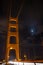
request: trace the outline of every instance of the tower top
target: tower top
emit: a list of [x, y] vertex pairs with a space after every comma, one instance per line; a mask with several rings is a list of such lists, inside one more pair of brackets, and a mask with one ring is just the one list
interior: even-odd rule
[[10, 21], [17, 21], [17, 18], [10, 17], [9, 20]]

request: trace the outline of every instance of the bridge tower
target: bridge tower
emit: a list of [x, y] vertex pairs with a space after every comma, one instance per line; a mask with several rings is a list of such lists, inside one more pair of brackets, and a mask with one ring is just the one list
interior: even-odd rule
[[9, 51], [14, 49], [16, 52], [16, 58], [19, 62], [19, 39], [18, 26], [18, 18], [16, 18], [10, 17], [9, 20], [8, 30], [7, 39], [7, 43], [6, 47], [7, 45], [6, 50], [6, 56], [7, 62], [9, 59]]

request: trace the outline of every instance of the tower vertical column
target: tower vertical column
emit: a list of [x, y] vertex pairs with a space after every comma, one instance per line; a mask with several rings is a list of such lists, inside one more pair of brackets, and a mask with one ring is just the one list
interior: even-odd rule
[[[19, 62], [19, 40], [18, 27], [18, 18], [14, 18], [10, 17], [9, 20], [8, 32], [7, 39], [6, 52], [6, 59], [8, 62], [9, 58], [9, 52], [11, 49], [15, 49], [16, 53], [16, 57]], [[14, 38], [12, 43], [11, 38], [12, 36]], [[11, 28], [13, 30], [14, 28], [14, 31], [11, 31]], [[15, 30], [16, 30], [16, 31], [15, 32]]]

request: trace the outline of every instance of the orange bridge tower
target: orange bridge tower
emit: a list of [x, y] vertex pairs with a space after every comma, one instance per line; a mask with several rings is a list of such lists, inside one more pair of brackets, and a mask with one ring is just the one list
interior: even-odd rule
[[[19, 60], [19, 39], [18, 26], [18, 18], [14, 18], [10, 17], [9, 19], [8, 32], [7, 39], [7, 43], [6, 47], [7, 45], [6, 52], [6, 58], [8, 62], [9, 59], [11, 54], [12, 54], [13, 54], [13, 51], [17, 52], [15, 53], [16, 55], [16, 59]], [[10, 51], [11, 53], [10, 55]], [[12, 53], [11, 51], [12, 50]]]

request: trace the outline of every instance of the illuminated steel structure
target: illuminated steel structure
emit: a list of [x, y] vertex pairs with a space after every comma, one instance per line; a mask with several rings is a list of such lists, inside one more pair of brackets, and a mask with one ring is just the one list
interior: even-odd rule
[[[9, 59], [9, 52], [11, 49], [15, 49], [16, 53], [16, 56], [19, 61], [19, 40], [18, 27], [18, 18], [14, 18], [10, 17], [9, 20], [8, 32], [7, 41], [7, 52], [6, 57], [8, 61]], [[16, 43], [10, 43], [10, 37], [13, 36], [16, 38]], [[11, 28], [15, 28], [16, 30], [16, 32], [11, 32], [10, 30]], [[15, 24], [12, 24], [13, 21]]]
[[[6, 63], [9, 60], [10, 57], [9, 57], [9, 52], [10, 52], [10, 50], [13, 50], [14, 49], [16, 51], [16, 59], [17, 59], [17, 61], [20, 61], [20, 58], [19, 58], [19, 32], [18, 31], [20, 31], [18, 30], [18, 17], [19, 17], [20, 13], [23, 6], [23, 5], [24, 2], [21, 4], [20, 10], [19, 10], [18, 15], [16, 16], [16, 18], [14, 18], [11, 16], [11, 8], [12, 8], [12, 5], [10, 5], [10, 16], [8, 17], [9, 20], [8, 20], [8, 33], [7, 32], [6, 57], [5, 57]], [[14, 41], [15, 41], [15, 43], [12, 43], [12, 41], [10, 39], [12, 35], [12, 37], [14, 37], [15, 39]], [[16, 31], [11, 31], [11, 28], [16, 30]], [[12, 4], [12, 0], [10, 1], [10, 4]], [[10, 42], [11, 41], [11, 42]]]

